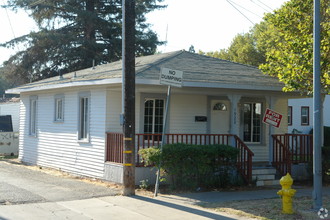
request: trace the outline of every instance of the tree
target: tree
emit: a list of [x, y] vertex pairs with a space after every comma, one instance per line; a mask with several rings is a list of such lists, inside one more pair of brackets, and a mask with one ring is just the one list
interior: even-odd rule
[[4, 68], [2, 67], [0, 67], [0, 96], [2, 97], [4, 93], [5, 95], [5, 90], [10, 88], [12, 87], [3, 76], [4, 76]]
[[[30, 12], [30, 16], [35, 20], [40, 30], [14, 39], [1, 45], [5, 47], [13, 47], [17, 45], [27, 45], [24, 50], [18, 52], [7, 60], [4, 64], [5, 73], [7, 77], [12, 78], [19, 79], [15, 84], [19, 84], [38, 79], [45, 78], [68, 72], [90, 67], [91, 66], [115, 61], [121, 59], [121, 31], [122, 23], [121, 0], [113, 0], [111, 1], [99, 0], [8, 0], [6, 5], [4, 6], [13, 10], [19, 9], [23, 9]], [[148, 55], [156, 52], [157, 45], [162, 44], [146, 22], [145, 14], [154, 10], [166, 7], [158, 4], [165, 0], [136, 0], [136, 56]]]
[[[261, 70], [265, 73], [279, 78], [285, 85], [285, 91], [291, 91], [298, 90], [302, 92], [312, 93], [313, 89], [313, 0], [308, 0], [304, 1], [298, 0], [291, 0], [273, 13], [265, 15], [264, 22], [267, 32], [275, 33], [270, 37], [263, 39], [263, 45], [266, 49], [266, 63], [260, 66]], [[321, 0], [321, 14], [322, 18], [321, 25], [321, 82], [325, 92], [330, 93], [330, 31], [330, 6], [328, 0]]]
[[258, 66], [265, 61], [265, 51], [261, 50], [256, 43], [257, 41], [256, 34], [260, 32], [256, 32], [256, 27], [249, 32], [250, 33], [240, 34], [236, 35], [231, 43], [230, 47], [227, 49], [222, 49], [218, 51], [212, 52], [206, 52], [200, 51], [200, 53], [209, 56], [245, 64], [254, 66]]

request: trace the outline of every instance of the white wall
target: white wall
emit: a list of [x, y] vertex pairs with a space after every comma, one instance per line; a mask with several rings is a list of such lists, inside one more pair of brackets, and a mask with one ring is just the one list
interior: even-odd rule
[[195, 116], [207, 116], [207, 97], [204, 95], [188, 95], [176, 94], [171, 97], [171, 101], [169, 113], [170, 122], [169, 125], [169, 129], [170, 133], [176, 133], [180, 134], [184, 133], [189, 134], [189, 133], [194, 134], [194, 133], [201, 134], [205, 134], [207, 130], [207, 122], [195, 122]]
[[[106, 94], [105, 89], [84, 88], [79, 91], [57, 91], [39, 94], [21, 94], [22, 103], [21, 108], [20, 147], [19, 154], [19, 158], [25, 162], [50, 167], [58, 168], [65, 171], [80, 175], [84, 175], [94, 177], [103, 177], [104, 167], [105, 137]], [[78, 133], [78, 93], [83, 91], [90, 92], [91, 96], [90, 101], [90, 123], [89, 127], [90, 131], [90, 143], [85, 143], [79, 142], [77, 137]], [[38, 95], [37, 108], [37, 137], [29, 136], [29, 99], [30, 95]], [[54, 122], [54, 94], [64, 94], [64, 122]]]
[[11, 115], [12, 119], [13, 130], [14, 132], [18, 132], [19, 130], [19, 116], [20, 106], [20, 102], [8, 102], [6, 103], [1, 103], [0, 106], [0, 115]]
[[[313, 99], [311, 98], [302, 98], [300, 99], [290, 99], [288, 105], [293, 107], [292, 108], [292, 125], [288, 127], [288, 132], [291, 133], [293, 129], [296, 129], [306, 134], [310, 132], [310, 131], [313, 127]], [[326, 95], [323, 105], [323, 120], [324, 126], [330, 126], [330, 113], [329, 115], [330, 107], [330, 95]], [[301, 125], [301, 107], [304, 106], [309, 106], [309, 125], [305, 126], [306, 125]]]

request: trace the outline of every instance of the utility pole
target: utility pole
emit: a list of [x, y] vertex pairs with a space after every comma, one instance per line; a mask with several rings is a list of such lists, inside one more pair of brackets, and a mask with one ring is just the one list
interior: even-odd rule
[[322, 112], [321, 103], [321, 97], [320, 68], [320, 0], [314, 0], [314, 13], [313, 48], [313, 113], [313, 144], [314, 148], [313, 157], [313, 188], [314, 186], [313, 195], [313, 208], [318, 211], [322, 206], [322, 184], [321, 147], [321, 138], [322, 134], [321, 129], [321, 110]]
[[123, 82], [122, 86], [123, 108], [123, 132], [124, 136], [123, 140], [124, 144], [123, 155], [124, 159], [123, 166], [123, 195], [126, 196], [135, 195], [135, 0], [122, 0], [122, 68], [122, 72]]

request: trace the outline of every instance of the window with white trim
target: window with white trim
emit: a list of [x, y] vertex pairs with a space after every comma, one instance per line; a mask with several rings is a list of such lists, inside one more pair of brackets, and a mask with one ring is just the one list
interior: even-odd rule
[[292, 125], [292, 106], [288, 106], [288, 125]]
[[90, 95], [85, 93], [79, 95], [79, 117], [78, 136], [78, 140], [85, 141], [89, 141], [89, 121], [90, 115], [89, 117]]
[[261, 121], [262, 117], [261, 116], [262, 108], [262, 104], [260, 103], [244, 103], [243, 106], [244, 110], [243, 115], [243, 141], [253, 143], [260, 143], [261, 141]]
[[309, 125], [309, 107], [307, 106], [302, 106], [301, 109], [301, 125]]
[[30, 97], [30, 106], [29, 111], [30, 109], [29, 122], [29, 135], [32, 136], [36, 136], [37, 132], [37, 96], [32, 96], [34, 97]]
[[57, 122], [63, 122], [64, 120], [64, 96], [62, 95], [56, 95], [55, 98], [55, 110], [54, 121]]
[[164, 103], [164, 99], [151, 99], [147, 98], [149, 99], [145, 99], [144, 108], [144, 133], [147, 134], [161, 134], [163, 131]]

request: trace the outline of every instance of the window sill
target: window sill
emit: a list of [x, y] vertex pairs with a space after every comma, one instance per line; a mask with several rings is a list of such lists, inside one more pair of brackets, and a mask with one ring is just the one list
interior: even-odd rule
[[64, 120], [56, 120], [52, 122], [56, 124], [60, 124], [64, 123]]
[[80, 144], [90, 144], [90, 140], [88, 139], [78, 139], [78, 141], [76, 141]]

